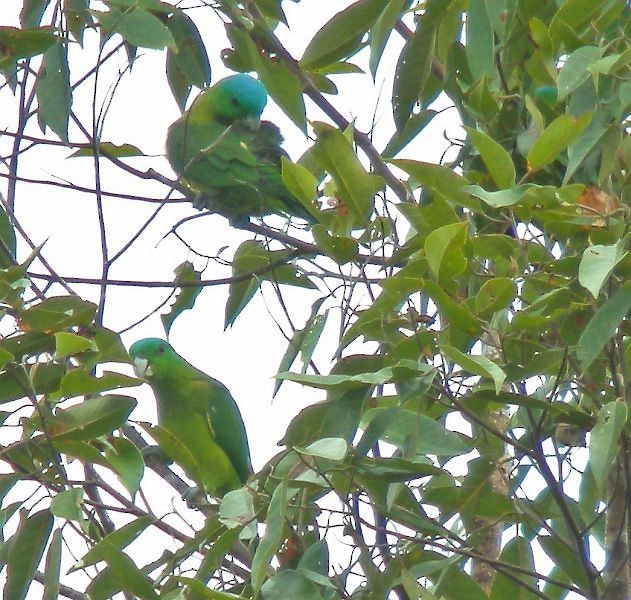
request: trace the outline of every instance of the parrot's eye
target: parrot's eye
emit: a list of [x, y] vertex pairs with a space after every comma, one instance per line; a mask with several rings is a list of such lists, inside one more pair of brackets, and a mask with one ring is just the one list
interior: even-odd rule
[[239, 106], [239, 101], [236, 97], [232, 97], [231, 100], [232, 104], [235, 106]]
[[159, 346], [157, 351], [158, 351], [159, 354], [163, 354], [165, 351], [165, 347], [163, 346]]

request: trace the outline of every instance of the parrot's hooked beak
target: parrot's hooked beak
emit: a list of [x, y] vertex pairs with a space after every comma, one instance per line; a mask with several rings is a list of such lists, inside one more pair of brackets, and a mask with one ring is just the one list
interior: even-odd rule
[[145, 378], [150, 377], [153, 375], [151, 368], [147, 359], [136, 357], [133, 364], [134, 371], [137, 377], [141, 378]]
[[260, 125], [260, 117], [254, 116], [249, 116], [244, 118], [244, 122], [246, 126], [250, 129], [254, 131], [258, 130], [258, 129]]

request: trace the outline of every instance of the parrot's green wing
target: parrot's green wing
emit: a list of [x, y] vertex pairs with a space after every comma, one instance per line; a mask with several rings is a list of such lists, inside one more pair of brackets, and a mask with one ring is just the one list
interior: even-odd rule
[[212, 378], [208, 378], [210, 389], [207, 405], [208, 422], [218, 446], [224, 451], [236, 471], [241, 483], [245, 482], [252, 473], [249, 448], [246, 431], [237, 406], [230, 393], [224, 385]]
[[280, 169], [282, 156], [287, 156], [280, 144], [282, 139], [278, 128], [270, 122], [263, 121], [257, 131], [237, 122], [227, 127], [217, 122], [189, 123], [186, 113], [170, 127], [167, 139], [167, 155], [175, 171], [180, 175], [183, 182], [199, 193], [195, 203], [198, 208], [204, 207], [223, 215], [235, 222], [246, 220], [249, 216], [261, 216], [271, 214], [283, 214], [287, 216], [297, 216], [309, 221], [314, 219], [297, 199], [292, 196], [283, 183]]

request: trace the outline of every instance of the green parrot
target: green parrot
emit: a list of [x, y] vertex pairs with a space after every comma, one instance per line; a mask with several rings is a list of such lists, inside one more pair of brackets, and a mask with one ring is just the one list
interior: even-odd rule
[[261, 114], [267, 102], [267, 93], [263, 84], [246, 74], [241, 73], [226, 77], [199, 95], [188, 110], [168, 128], [166, 150], [169, 162], [184, 184], [190, 187], [197, 195], [193, 203], [198, 208], [206, 208], [225, 216], [234, 224], [238, 225], [248, 221], [249, 217], [276, 214], [299, 217], [313, 223], [313, 216], [286, 188], [281, 175], [281, 157], [288, 157], [281, 145], [283, 140], [279, 128], [269, 121], [260, 121]]
[[222, 384], [194, 367], [176, 353], [166, 341], [156, 338], [147, 338], [134, 342], [129, 351], [136, 374], [146, 380], [152, 388], [157, 402], [159, 427], [156, 431], [156, 438], [162, 449], [186, 471], [189, 476], [202, 486], [209, 495], [221, 497], [227, 492], [244, 484], [252, 472], [248, 442], [244, 425], [239, 409], [227, 388]]

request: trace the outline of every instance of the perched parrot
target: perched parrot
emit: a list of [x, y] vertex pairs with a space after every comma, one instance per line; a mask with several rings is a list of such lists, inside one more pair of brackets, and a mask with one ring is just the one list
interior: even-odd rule
[[198, 194], [193, 204], [198, 208], [205, 207], [226, 217], [234, 224], [246, 223], [250, 216], [262, 216], [270, 214], [280, 214], [299, 217], [312, 223], [313, 218], [305, 207], [288, 191], [281, 178], [281, 157], [287, 156], [281, 145], [283, 140], [279, 128], [269, 121], [260, 121], [261, 114], [267, 102], [267, 93], [263, 84], [246, 74], [236, 74], [225, 78], [200, 94], [189, 109], [169, 127], [166, 142], [167, 158], [182, 182]]
[[222, 384], [194, 367], [176, 353], [166, 341], [155, 338], [147, 338], [135, 342], [128, 352], [134, 363], [134, 370], [139, 377], [145, 378], [152, 388], [157, 402], [159, 428], [168, 436], [161, 435], [156, 438], [158, 442], [166, 440], [161, 446], [168, 456], [181, 465], [190, 477], [197, 480], [209, 495], [222, 497], [227, 491], [240, 487], [252, 472], [248, 442], [244, 425], [239, 409], [227, 388]]

